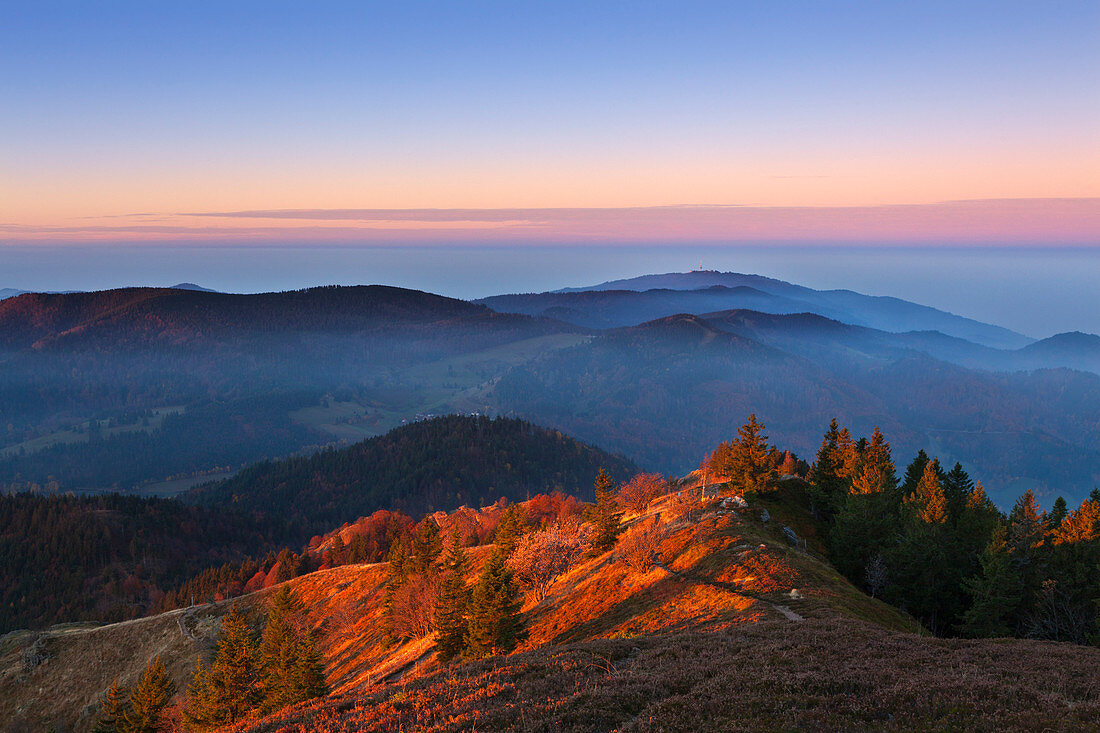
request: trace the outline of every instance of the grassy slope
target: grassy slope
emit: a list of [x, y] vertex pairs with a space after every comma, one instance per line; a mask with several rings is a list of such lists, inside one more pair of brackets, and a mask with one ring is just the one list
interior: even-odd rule
[[[582, 563], [554, 583], [540, 602], [529, 599], [523, 608], [531, 631], [528, 643], [513, 656], [440, 669], [428, 639], [387, 648], [378, 629], [384, 565], [344, 566], [291, 580], [318, 628], [332, 696], [237, 728], [250, 731], [301, 730], [649, 730], [839, 728], [979, 728], [1078, 727], [1100, 714], [1100, 682], [1095, 680], [1100, 650], [1038, 642], [936, 640], [925, 635], [909, 618], [857, 591], [814, 555], [795, 550], [781, 539], [781, 524], [799, 525], [798, 498], [776, 494], [752, 501], [748, 510], [734, 513], [715, 504], [683, 513], [671, 495], [651, 505], [646, 518], [658, 514], [666, 532], [660, 546], [662, 565], [644, 573], [629, 571], [616, 550]], [[170, 654], [178, 681], [207, 648], [226, 603], [95, 630], [55, 630], [44, 636], [50, 660], [30, 671], [20, 671], [21, 654], [31, 640], [24, 636], [7, 637], [0, 647], [0, 716], [45, 722], [51, 710], [64, 721], [73, 721], [117, 673], [128, 682], [154, 653]], [[198, 642], [183, 637], [177, 619], [183, 614]], [[490, 548], [471, 549], [475, 572]], [[264, 594], [253, 594], [240, 602], [257, 608]], [[759, 518], [764, 505], [773, 518], [766, 524]], [[76, 727], [88, 729], [87, 716]]]

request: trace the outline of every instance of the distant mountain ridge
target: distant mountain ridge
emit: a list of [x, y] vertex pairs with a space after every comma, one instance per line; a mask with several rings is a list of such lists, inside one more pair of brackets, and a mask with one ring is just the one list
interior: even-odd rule
[[[126, 343], [151, 343], [160, 345], [189, 340], [214, 340], [230, 334], [272, 334], [282, 332], [348, 332], [421, 326], [433, 323], [457, 325], [461, 323], [530, 323], [528, 318], [499, 314], [484, 306], [420, 291], [378, 285], [345, 287], [329, 286], [293, 291], [241, 295], [171, 288], [136, 288], [65, 294], [30, 293], [0, 302], [0, 349], [66, 347], [107, 338]], [[562, 329], [552, 326], [541, 331]]]
[[[905, 463], [920, 447], [953, 462], [957, 460], [985, 477], [990, 495], [998, 502], [1011, 502], [1026, 488], [1034, 488], [1046, 504], [1060, 494], [1077, 501], [1100, 480], [1100, 433], [1094, 419], [1100, 412], [1100, 375], [1058, 369], [998, 374], [954, 365], [911, 346], [928, 334], [894, 334], [832, 321], [813, 314], [778, 315], [747, 311], [729, 311], [699, 316], [682, 314], [603, 333], [581, 345], [520, 365], [502, 377], [493, 393], [499, 408], [550, 425], [661, 470], [677, 472], [692, 468], [708, 446], [729, 438], [735, 424], [753, 411], [767, 425], [770, 439], [812, 458], [829, 419], [837, 417], [857, 435], [870, 435], [876, 426], [892, 437], [896, 459]], [[941, 334], [932, 339], [947, 349], [954, 342]]]
[[[631, 322], [627, 311], [616, 312], [617, 320], [604, 327], [633, 325], [653, 317], [672, 313], [654, 314], [652, 306], [644, 307], [655, 298], [650, 293], [655, 290], [699, 291], [717, 287], [728, 288], [726, 305], [689, 312], [701, 312], [745, 308], [774, 313], [814, 312], [849, 324], [866, 326], [894, 332], [917, 331], [936, 331], [995, 348], [1021, 348], [1035, 340], [1002, 327], [959, 316], [934, 308], [891, 297], [865, 295], [849, 290], [818, 290], [763, 276], [729, 272], [694, 271], [685, 273], [665, 273], [612, 281], [581, 288], [569, 288], [548, 293], [500, 296], [481, 299], [476, 302], [529, 315], [542, 315], [548, 308], [565, 309], [557, 312], [564, 314], [584, 301], [584, 293], [611, 291], [631, 291], [639, 294], [634, 306], [645, 311], [641, 318]], [[770, 295], [773, 301], [757, 297], [757, 302], [752, 304], [737, 300], [744, 295], [735, 290], [745, 287]]]

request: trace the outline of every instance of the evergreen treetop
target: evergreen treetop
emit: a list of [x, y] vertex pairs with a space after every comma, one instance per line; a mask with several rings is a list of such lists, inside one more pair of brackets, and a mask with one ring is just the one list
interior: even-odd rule
[[158, 655], [145, 669], [138, 682], [129, 694], [128, 706], [123, 713], [124, 729], [125, 733], [156, 733], [160, 728], [162, 712], [175, 693], [175, 684], [169, 676], [161, 659]]
[[[435, 621], [439, 661], [446, 662], [462, 654], [465, 648], [468, 631], [467, 615], [470, 595], [466, 587], [465, 577], [469, 566], [469, 561], [462, 546], [456, 529], [452, 534], [443, 563], [443, 575], [440, 590], [435, 609]], [[502, 550], [498, 551], [503, 558], [504, 554]]]
[[520, 609], [521, 605], [517, 585], [502, 553], [494, 550], [482, 571], [470, 597], [468, 626], [466, 640], [466, 656], [477, 659], [500, 653], [510, 652], [525, 636]]

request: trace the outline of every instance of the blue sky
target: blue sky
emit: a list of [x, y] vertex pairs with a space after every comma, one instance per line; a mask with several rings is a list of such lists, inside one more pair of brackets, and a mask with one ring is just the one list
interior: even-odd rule
[[155, 3], [35, 3], [7, 3], [0, 12], [0, 75], [7, 112], [0, 119], [5, 222], [56, 224], [66, 219], [150, 212], [296, 208], [609, 207], [693, 204], [812, 206], [926, 203], [959, 199], [1096, 196], [1100, 117], [1100, 4], [1090, 3]]

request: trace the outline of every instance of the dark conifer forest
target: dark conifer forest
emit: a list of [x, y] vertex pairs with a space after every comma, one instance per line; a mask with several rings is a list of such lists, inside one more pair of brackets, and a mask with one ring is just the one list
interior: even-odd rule
[[400, 511], [413, 516], [463, 505], [479, 508], [503, 497], [518, 502], [537, 494], [561, 491], [588, 498], [593, 479], [602, 467], [622, 482], [638, 470], [630, 461], [581, 443], [566, 435], [518, 419], [448, 416], [413, 423], [347, 448], [325, 450], [308, 456], [252, 465], [229, 479], [195, 488], [183, 498], [206, 505], [220, 505], [281, 518], [312, 533], [320, 533], [381, 508]]
[[23, 627], [40, 628], [64, 621], [116, 621], [142, 616], [160, 606], [163, 594], [208, 566], [237, 562], [285, 543], [291, 538], [278, 524], [251, 518], [237, 512], [193, 506], [172, 500], [144, 498], [111, 494], [86, 497], [24, 494], [0, 495], [0, 633]]

